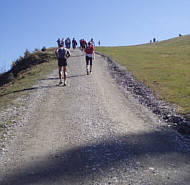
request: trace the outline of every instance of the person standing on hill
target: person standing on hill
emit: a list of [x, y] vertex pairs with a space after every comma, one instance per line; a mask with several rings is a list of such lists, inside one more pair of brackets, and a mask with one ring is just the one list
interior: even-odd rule
[[69, 50], [63, 47], [65, 46], [62, 44], [60, 44], [60, 47], [56, 49], [55, 53], [58, 60], [58, 65], [59, 81], [60, 79], [59, 85], [62, 84], [62, 74], [64, 71], [64, 86], [66, 86], [66, 78], [67, 72], [66, 74], [67, 64], [67, 60], [71, 55]]
[[85, 51], [86, 55], [86, 67], [87, 75], [89, 75], [89, 62], [90, 64], [90, 74], [92, 74], [92, 60], [94, 60], [94, 49], [95, 51], [94, 47], [91, 42], [88, 42], [88, 46], [86, 47], [84, 51]]

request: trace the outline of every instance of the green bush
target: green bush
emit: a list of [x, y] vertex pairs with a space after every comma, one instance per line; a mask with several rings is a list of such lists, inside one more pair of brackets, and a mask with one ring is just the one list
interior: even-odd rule
[[[45, 53], [40, 51], [31, 53], [27, 50], [26, 50], [23, 57], [20, 56], [19, 59], [18, 59], [12, 63], [12, 67], [10, 71], [6, 72], [7, 73], [0, 74], [0, 86], [4, 85], [4, 84], [8, 83], [14, 79], [20, 76], [18, 74], [22, 71], [35, 65], [42, 64], [40, 63], [48, 62], [50, 59], [50, 55], [47, 55], [49, 54], [45, 52]], [[46, 48], [45, 49], [46, 51]]]
[[26, 57], [30, 56], [30, 52], [27, 48], [24, 54], [25, 59]]
[[43, 50], [43, 52], [47, 50], [45, 46], [41, 49], [42, 52]]
[[40, 50], [36, 48], [35, 49], [34, 51], [37, 52]]
[[7, 72], [2, 74], [0, 74], [0, 86], [1, 86], [14, 80], [14, 76], [12, 72], [10, 71]]

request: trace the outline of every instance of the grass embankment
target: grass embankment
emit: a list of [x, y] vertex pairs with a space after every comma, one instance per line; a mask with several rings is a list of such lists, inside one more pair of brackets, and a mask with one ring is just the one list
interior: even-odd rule
[[140, 45], [135, 46], [117, 47], [97, 47], [96, 50], [106, 54], [124, 66], [130, 71], [131, 71], [137, 80], [142, 82], [150, 87], [157, 95], [161, 99], [170, 102], [170, 103], [178, 105], [178, 112], [188, 115], [190, 114], [190, 34], [185, 36], [168, 40], [157, 43]]
[[0, 74], [0, 111], [6, 107], [11, 104], [14, 104], [14, 100], [18, 97], [27, 93], [26, 89], [30, 89], [35, 83], [49, 73], [54, 69], [57, 67], [57, 62], [55, 62], [55, 53], [54, 55], [55, 48], [50, 48], [45, 51], [36, 51], [32, 53], [25, 53], [25, 57], [19, 59], [13, 63], [13, 66], [11, 70], [6, 73], [2, 74]]

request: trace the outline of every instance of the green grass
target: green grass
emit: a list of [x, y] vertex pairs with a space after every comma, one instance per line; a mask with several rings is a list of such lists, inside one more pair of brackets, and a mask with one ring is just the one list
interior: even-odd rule
[[57, 68], [57, 61], [56, 61], [54, 52], [55, 48], [51, 48], [46, 51], [49, 57], [50, 55], [51, 57], [48, 62], [41, 63], [20, 71], [17, 75], [17, 77], [15, 78], [10, 82], [2, 86], [0, 86], [0, 111], [7, 107], [9, 105], [14, 104], [14, 106], [20, 106], [15, 104], [14, 100], [19, 97], [23, 95], [26, 95], [29, 91], [24, 90], [32, 87], [37, 81], [41, 79], [52, 71]]
[[176, 38], [152, 44], [147, 44], [135, 46], [111, 47], [97, 47], [96, 50], [97, 51], [104, 53], [112, 58], [124, 66], [130, 71], [132, 72], [136, 79], [144, 83], [150, 87], [157, 95], [161, 99], [169, 102], [178, 106], [178, 112], [186, 114], [190, 113], [190, 34], [185, 36]]

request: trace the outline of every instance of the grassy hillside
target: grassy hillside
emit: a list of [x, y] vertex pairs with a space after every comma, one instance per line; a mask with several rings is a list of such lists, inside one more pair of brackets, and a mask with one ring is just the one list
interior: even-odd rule
[[188, 114], [190, 113], [190, 35], [180, 37], [160, 42], [151, 44], [147, 44], [135, 46], [117, 47], [97, 47], [96, 50], [106, 54], [120, 63], [133, 73], [137, 80], [144, 82], [147, 85], [157, 94], [159, 98], [172, 103], [178, 105], [179, 109], [179, 112], [183, 113]]
[[26, 52], [24, 57], [22, 57], [14, 62], [13, 61], [13, 66], [11, 70], [5, 73], [1, 74], [0, 75], [0, 111], [8, 105], [12, 104], [14, 99], [29, 92], [25, 90], [31, 88], [38, 80], [42, 78], [51, 71], [56, 68], [57, 68], [57, 63], [55, 57], [55, 53], [54, 55], [55, 48], [50, 48], [45, 51], [36, 51], [32, 53]]

